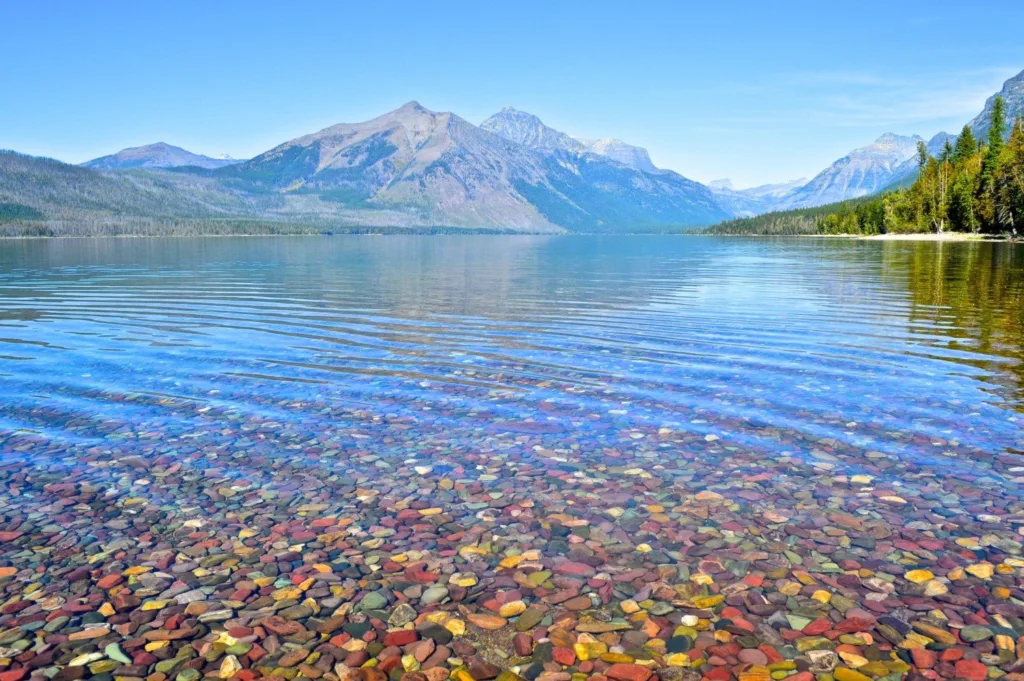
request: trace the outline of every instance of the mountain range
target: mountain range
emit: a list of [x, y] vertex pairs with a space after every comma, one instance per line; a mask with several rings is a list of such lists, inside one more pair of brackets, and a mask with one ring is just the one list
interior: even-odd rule
[[[477, 126], [451, 112], [433, 112], [412, 101], [400, 108], [364, 123], [342, 123], [283, 143], [249, 160], [207, 157], [164, 143], [131, 148], [75, 166], [6, 152], [0, 153], [0, 209], [0, 215], [42, 215], [44, 220], [130, 221], [139, 219], [254, 220], [318, 226], [323, 229], [380, 228], [478, 228], [536, 232], [665, 230], [700, 226], [735, 217], [824, 204], [871, 194], [910, 178], [917, 171], [916, 148], [922, 137], [887, 134], [839, 159], [811, 179], [737, 190], [726, 179], [705, 185], [654, 165], [646, 149], [615, 139], [578, 138], [545, 125], [536, 115], [506, 107]], [[1002, 91], [1009, 120], [1024, 111], [1024, 72], [1007, 81]], [[953, 136], [939, 132], [927, 144], [934, 154]], [[983, 134], [994, 96], [973, 124]]]

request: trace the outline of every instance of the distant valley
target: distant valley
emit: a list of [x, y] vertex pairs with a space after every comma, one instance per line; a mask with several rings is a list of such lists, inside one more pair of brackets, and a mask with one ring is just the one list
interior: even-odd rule
[[[875, 194], [916, 176], [919, 136], [888, 133], [839, 159], [810, 179], [736, 190], [727, 179], [704, 185], [674, 171], [655, 167], [647, 150], [617, 139], [579, 139], [545, 125], [537, 115], [506, 107], [477, 126], [451, 112], [434, 112], [414, 102], [364, 123], [343, 123], [288, 141], [248, 160], [204, 156], [163, 142], [128, 149], [76, 166], [10, 152], [0, 154], [0, 233], [123, 233], [137, 231], [140, 224], [159, 230], [187, 229], [198, 232], [268, 231], [272, 232], [490, 230], [521, 232], [637, 232], [682, 230], [775, 211], [813, 207]], [[1024, 72], [1006, 82], [1001, 93], [1011, 117], [1024, 110]], [[941, 132], [926, 142], [933, 154], [953, 137]], [[984, 132], [985, 110], [972, 124]]]

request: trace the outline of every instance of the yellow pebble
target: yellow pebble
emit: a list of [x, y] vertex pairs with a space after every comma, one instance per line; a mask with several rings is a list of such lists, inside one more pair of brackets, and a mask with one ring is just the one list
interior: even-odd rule
[[242, 667], [236, 656], [232, 655], [227, 655], [222, 662], [218, 674], [221, 679], [229, 679], [240, 671]]
[[926, 582], [933, 579], [934, 575], [931, 571], [924, 569], [917, 569], [906, 572], [904, 576], [908, 581], [918, 584]]
[[812, 595], [812, 599], [824, 604], [828, 604], [831, 599], [831, 594], [824, 590], [817, 590]]
[[574, 644], [574, 651], [579, 660], [584, 661], [596, 659], [602, 654], [607, 652], [607, 645], [600, 641], [587, 641], [585, 642], [578, 642]]
[[717, 594], [709, 596], [697, 598], [693, 600], [694, 607], [701, 609], [713, 608], [724, 601], [725, 596], [721, 594]]
[[798, 579], [801, 584], [806, 585], [812, 585], [817, 583], [811, 575], [805, 572], [794, 572], [794, 576]]
[[966, 572], [974, 576], [984, 580], [990, 579], [994, 572], [994, 566], [990, 563], [980, 563], [971, 565], [965, 568]]
[[739, 681], [771, 681], [771, 677], [770, 672], [767, 667], [761, 666], [754, 666], [749, 669], [742, 672], [738, 675]]
[[472, 573], [456, 573], [448, 580], [451, 584], [462, 587], [471, 587], [477, 584], [478, 580], [477, 576]]
[[302, 593], [301, 589], [295, 586], [288, 586], [290, 587], [285, 587], [272, 592], [271, 596], [276, 601], [293, 599], [297, 599], [301, 597]]
[[794, 596], [799, 593], [801, 589], [801, 585], [796, 582], [788, 582], [778, 587], [779, 592], [787, 596]]
[[667, 655], [663, 658], [666, 665], [674, 667], [688, 667], [690, 664], [690, 657], [685, 653], [673, 653]]
[[847, 664], [851, 667], [856, 668], [862, 667], [868, 664], [868, 660], [865, 658], [859, 655], [844, 651], [840, 651], [839, 655], [843, 660]]
[[509, 556], [503, 559], [500, 564], [500, 568], [509, 569], [514, 568], [520, 564], [524, 559], [522, 555], [516, 556]]

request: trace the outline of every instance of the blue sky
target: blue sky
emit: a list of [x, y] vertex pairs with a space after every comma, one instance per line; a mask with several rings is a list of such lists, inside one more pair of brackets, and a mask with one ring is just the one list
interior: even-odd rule
[[423, 2], [45, 2], [5, 0], [0, 5], [0, 147], [78, 162], [128, 147], [162, 140], [201, 153], [249, 157], [288, 139], [337, 123], [366, 120], [414, 99], [431, 109], [453, 111], [476, 124], [506, 104], [538, 114], [549, 125], [582, 137], [618, 137], [649, 148], [654, 162], [704, 182], [729, 176], [739, 187], [812, 175], [833, 160], [889, 131], [926, 136], [963, 126], [1005, 79], [1024, 69], [1024, 2], [960, 2], [729, 2]]

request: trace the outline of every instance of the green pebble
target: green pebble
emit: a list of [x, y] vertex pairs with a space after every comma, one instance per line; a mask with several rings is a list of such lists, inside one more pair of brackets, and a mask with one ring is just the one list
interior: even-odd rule
[[117, 643], [109, 643], [104, 650], [104, 654], [111, 659], [126, 665], [132, 664], [132, 660], [122, 651]]

